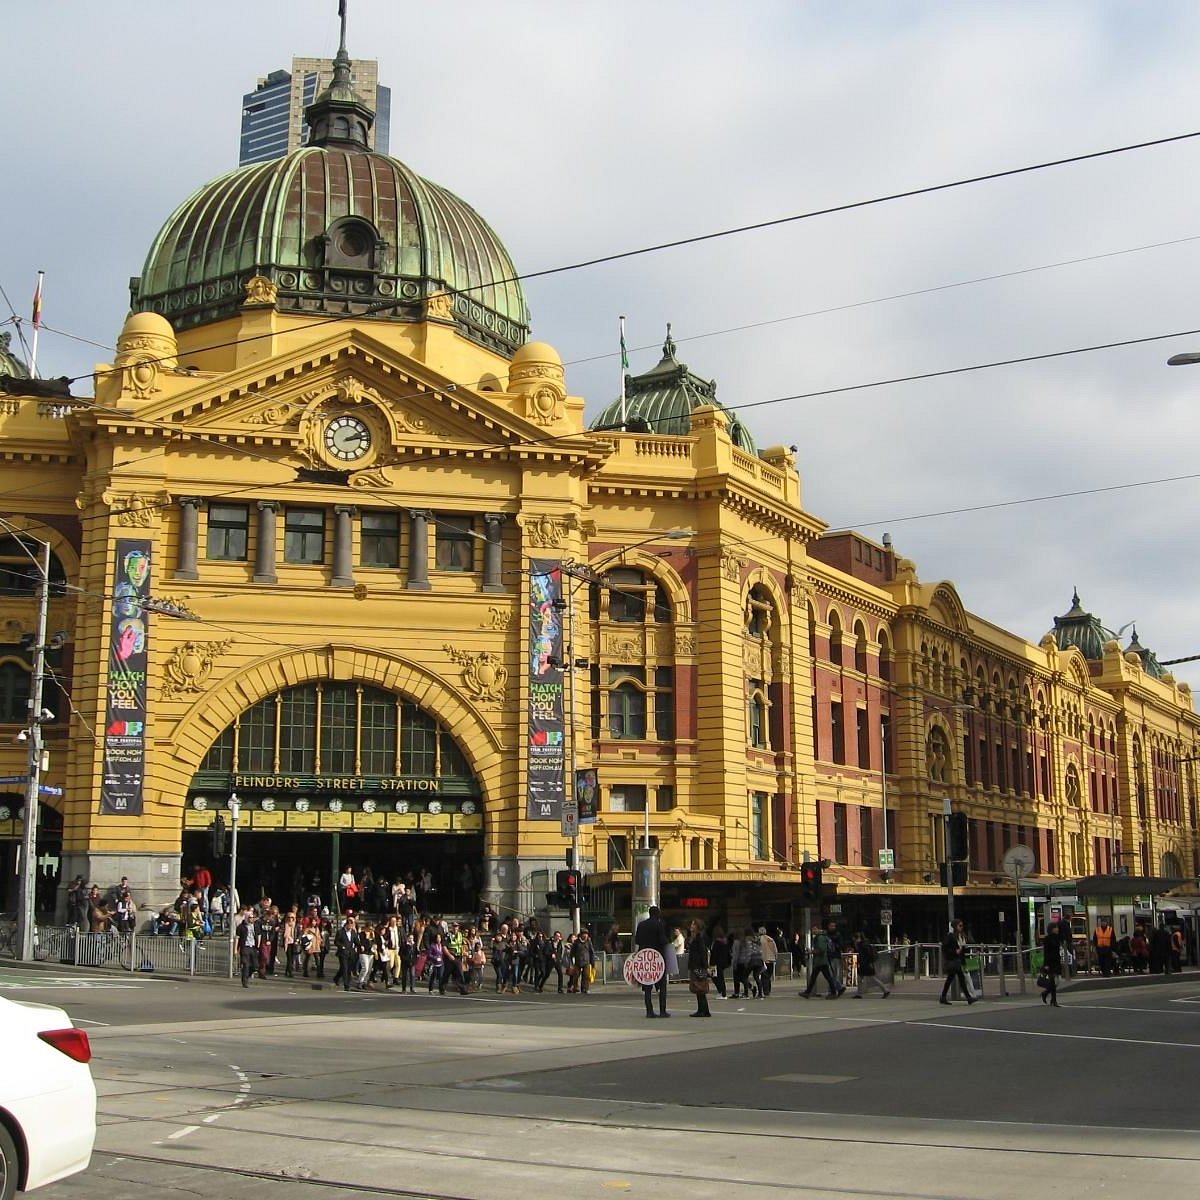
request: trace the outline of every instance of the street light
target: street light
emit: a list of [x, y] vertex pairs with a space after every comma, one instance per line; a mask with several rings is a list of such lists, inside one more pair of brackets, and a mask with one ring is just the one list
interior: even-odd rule
[[39, 568], [37, 627], [32, 647], [33, 671], [30, 696], [28, 704], [29, 726], [17, 738], [26, 742], [28, 751], [17, 932], [17, 956], [20, 961], [32, 961], [34, 957], [36, 889], [36, 842], [41, 790], [40, 773], [47, 766], [42, 731], [43, 722], [54, 717], [43, 706], [42, 698], [45, 672], [46, 636], [49, 594], [50, 543], [30, 537], [41, 546], [41, 560], [34, 560]]
[[[589, 565], [566, 560], [559, 565], [562, 576], [570, 582], [566, 589], [567, 595], [560, 603], [566, 613], [563, 660], [558, 664], [566, 673], [566, 691], [567, 723], [569, 731], [568, 753], [565, 757], [565, 789], [562, 811], [562, 832], [570, 838], [570, 868], [581, 872], [579, 841], [579, 814], [575, 786], [577, 767], [576, 689], [574, 682], [574, 671], [577, 663], [573, 653], [575, 593], [581, 583], [602, 583], [601, 573]], [[658, 540], [681, 540], [694, 536], [694, 529], [675, 528], [658, 532], [620, 549], [621, 560], [631, 550]], [[571, 910], [573, 932], [579, 933], [581, 929], [581, 911], [577, 899]]]

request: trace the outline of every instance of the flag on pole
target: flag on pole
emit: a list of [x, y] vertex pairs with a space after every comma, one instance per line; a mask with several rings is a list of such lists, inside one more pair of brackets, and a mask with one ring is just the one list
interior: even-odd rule
[[42, 305], [43, 283], [44, 272], [39, 271], [32, 306], [32, 325], [35, 330], [40, 329], [42, 322]]
[[622, 369], [629, 369], [629, 362], [624, 334], [624, 317], [620, 317], [620, 341], [621, 363]]

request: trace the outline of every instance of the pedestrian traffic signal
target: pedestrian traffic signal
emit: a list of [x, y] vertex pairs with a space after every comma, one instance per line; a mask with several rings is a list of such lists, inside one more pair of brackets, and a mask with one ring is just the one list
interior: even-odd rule
[[947, 858], [952, 861], [964, 861], [970, 858], [969, 845], [968, 822], [967, 814], [961, 812], [951, 812], [947, 819]]
[[211, 828], [212, 840], [212, 853], [214, 858], [222, 858], [226, 852], [226, 824], [223, 815], [219, 813], [215, 817]]
[[819, 863], [812, 862], [801, 864], [800, 873], [801, 899], [807, 904], [820, 904], [822, 896], [822, 868]]

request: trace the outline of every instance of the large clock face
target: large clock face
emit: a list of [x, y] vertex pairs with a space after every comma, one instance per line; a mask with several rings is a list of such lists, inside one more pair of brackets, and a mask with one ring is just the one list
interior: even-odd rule
[[370, 427], [360, 418], [350, 415], [340, 415], [331, 419], [324, 429], [323, 440], [325, 450], [331, 457], [343, 462], [354, 462], [366, 457], [372, 447], [372, 435]]

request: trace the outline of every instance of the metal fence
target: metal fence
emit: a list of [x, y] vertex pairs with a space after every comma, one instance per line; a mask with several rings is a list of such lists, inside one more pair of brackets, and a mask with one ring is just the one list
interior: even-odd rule
[[[74, 926], [39, 926], [35, 928], [34, 957], [39, 961], [92, 968], [194, 976], [229, 977], [232, 958], [231, 939], [226, 935], [189, 939], [176, 936], [114, 931], [91, 933]], [[0, 958], [15, 958], [13, 931], [0, 922]]]

